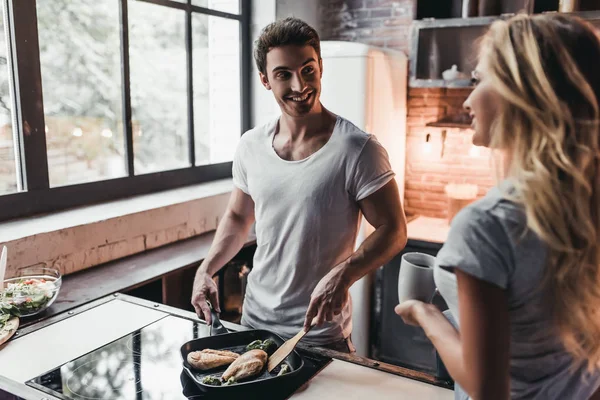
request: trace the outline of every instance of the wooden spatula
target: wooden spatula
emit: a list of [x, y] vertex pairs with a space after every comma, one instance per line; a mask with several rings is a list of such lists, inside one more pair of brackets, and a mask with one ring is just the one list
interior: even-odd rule
[[270, 372], [278, 366], [294, 349], [299, 341], [309, 332], [312, 327], [312, 325], [308, 330], [304, 330], [304, 328], [297, 334], [282, 345], [269, 357], [268, 362], [268, 372]]

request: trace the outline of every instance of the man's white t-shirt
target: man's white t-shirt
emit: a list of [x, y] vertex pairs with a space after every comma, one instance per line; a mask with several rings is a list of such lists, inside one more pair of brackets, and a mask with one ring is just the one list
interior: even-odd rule
[[[249, 131], [242, 136], [233, 160], [233, 183], [252, 198], [255, 204], [257, 247], [247, 285], [243, 309], [242, 324], [253, 328], [273, 330], [285, 338], [293, 337], [302, 327], [312, 291], [323, 276], [353, 253], [360, 220], [359, 201], [376, 192], [394, 177], [387, 153], [374, 136], [364, 132], [348, 121], [338, 116], [330, 139], [322, 148], [303, 160], [287, 161], [279, 158], [272, 145], [274, 135], [278, 127], [279, 118]], [[348, 337], [352, 329], [350, 300], [342, 313], [320, 327], [313, 328], [304, 339], [309, 344], [319, 345], [331, 343]]]

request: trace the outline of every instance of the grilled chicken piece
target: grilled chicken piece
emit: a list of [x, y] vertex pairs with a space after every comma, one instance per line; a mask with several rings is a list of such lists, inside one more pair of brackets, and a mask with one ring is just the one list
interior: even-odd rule
[[239, 354], [230, 351], [220, 350], [205, 349], [203, 350], [188, 353], [187, 362], [193, 367], [202, 370], [206, 370], [222, 366], [228, 365], [235, 361], [239, 356]]
[[267, 361], [268, 356], [266, 352], [262, 350], [257, 349], [251, 350], [243, 354], [232, 363], [222, 375], [222, 380], [226, 382], [233, 377], [235, 382], [258, 374], [262, 371]]

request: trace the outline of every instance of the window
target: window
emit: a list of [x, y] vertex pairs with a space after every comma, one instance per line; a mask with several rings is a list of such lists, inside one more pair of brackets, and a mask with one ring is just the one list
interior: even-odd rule
[[[141, 174], [191, 166], [187, 156], [189, 145], [187, 111], [187, 81], [185, 73], [186, 67], [186, 43], [185, 39], [186, 13], [182, 10], [163, 7], [159, 5], [129, 0], [129, 50], [131, 74], [131, 97], [134, 151], [134, 170], [136, 174]], [[203, 39], [192, 36], [193, 43]]]
[[193, 37], [200, 40], [194, 41], [193, 51], [194, 91], [194, 120], [196, 159], [196, 165], [202, 165], [232, 160], [234, 152], [240, 136], [235, 134], [241, 130], [241, 103], [234, 101], [240, 97], [240, 40], [235, 28], [235, 21], [222, 18], [197, 14], [192, 17], [192, 27]]
[[4, 18], [5, 14], [3, 8], [0, 17], [0, 195], [16, 192], [18, 190], [17, 183], [17, 165], [15, 157], [15, 150], [16, 150], [13, 132], [12, 114], [11, 77], [9, 69], [8, 45], [5, 30]]
[[187, 185], [231, 176], [231, 161], [241, 134], [249, 128], [249, 64], [251, 60], [249, 30], [250, 0], [7, 0], [0, 40], [0, 220], [61, 209]]
[[37, 12], [40, 60], [42, 83], [48, 170], [51, 187], [95, 181], [126, 176], [125, 152], [121, 98], [122, 88], [121, 81], [119, 0], [37, 0]]

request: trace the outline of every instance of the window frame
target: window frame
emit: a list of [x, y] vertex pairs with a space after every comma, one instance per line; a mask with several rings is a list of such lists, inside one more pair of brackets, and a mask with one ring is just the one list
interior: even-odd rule
[[19, 192], [0, 196], [0, 221], [60, 210], [186, 186], [231, 177], [232, 162], [195, 166], [192, 39], [192, 14], [197, 13], [240, 21], [240, 78], [241, 134], [250, 128], [250, 103], [251, 45], [250, 22], [251, 0], [240, 0], [240, 14], [232, 14], [193, 5], [190, 0], [184, 3], [167, 0], [133, 0], [186, 11], [185, 37], [187, 90], [188, 146], [189, 167], [134, 176], [133, 137], [131, 115], [128, 15], [128, 0], [119, 0], [120, 10], [120, 42], [121, 60], [122, 116], [124, 121], [126, 177], [51, 188], [49, 182], [46, 140], [37, 20], [36, 0], [3, 0], [7, 30], [8, 58], [12, 81], [13, 130], [17, 148], [17, 182]]

